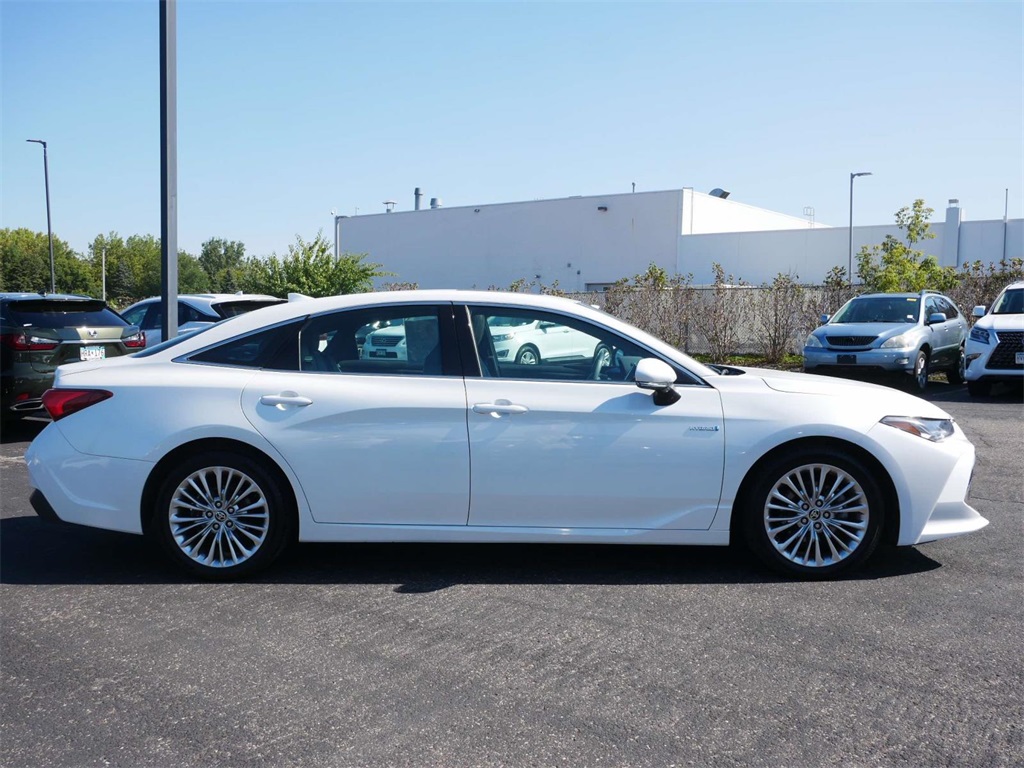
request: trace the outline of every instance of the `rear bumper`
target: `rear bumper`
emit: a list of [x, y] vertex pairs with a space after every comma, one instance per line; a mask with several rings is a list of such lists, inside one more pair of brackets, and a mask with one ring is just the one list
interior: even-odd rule
[[58, 424], [50, 423], [33, 441], [25, 455], [30, 484], [34, 490], [30, 500], [37, 514], [43, 519], [138, 534], [143, 533], [140, 510], [143, 487], [154, 465], [147, 462], [91, 455], [77, 452], [61, 433]]

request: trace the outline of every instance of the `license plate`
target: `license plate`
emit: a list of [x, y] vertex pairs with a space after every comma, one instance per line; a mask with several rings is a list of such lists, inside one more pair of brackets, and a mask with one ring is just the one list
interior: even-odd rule
[[1024, 365], [1024, 352], [1016, 352], [1015, 355], [1015, 363], [1018, 365]]
[[385, 350], [370, 350], [370, 357], [375, 358], [397, 358], [397, 353]]
[[87, 361], [105, 359], [105, 347], [101, 346], [83, 346], [80, 350], [80, 360]]
[[856, 359], [856, 355], [850, 354], [841, 354], [837, 356], [837, 363], [841, 365], [855, 365], [857, 361]]

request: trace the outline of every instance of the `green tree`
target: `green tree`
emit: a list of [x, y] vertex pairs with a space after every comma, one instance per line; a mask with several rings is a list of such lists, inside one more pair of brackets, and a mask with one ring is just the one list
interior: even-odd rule
[[289, 246], [287, 255], [280, 259], [275, 253], [266, 259], [252, 258], [246, 261], [246, 268], [239, 282], [246, 292], [267, 294], [284, 297], [289, 291], [317, 297], [364, 292], [372, 288], [374, 278], [392, 275], [380, 270], [381, 264], [365, 262], [366, 254], [344, 254], [335, 262], [332, 245], [324, 238], [322, 231], [309, 243], [297, 234], [295, 244]]
[[220, 238], [209, 238], [202, 246], [198, 261], [209, 277], [210, 290], [217, 292], [233, 292], [238, 290], [236, 273], [243, 265], [245, 261], [245, 247], [243, 243], [238, 241], [230, 241]]
[[[160, 239], [150, 235], [132, 235], [125, 240], [114, 231], [106, 235], [98, 235], [90, 246], [91, 271], [97, 284], [101, 284], [103, 253], [106, 249], [106, 284], [108, 301], [116, 306], [123, 307], [140, 299], [160, 294], [162, 285], [162, 256]], [[178, 291], [182, 293], [197, 293], [210, 291], [210, 280], [197, 258], [183, 251], [178, 252]]]
[[866, 290], [874, 292], [890, 292], [917, 291], [928, 288], [944, 291], [950, 290], [956, 285], [957, 276], [954, 268], [940, 266], [936, 258], [915, 247], [919, 242], [936, 237], [930, 230], [929, 219], [934, 211], [926, 207], [923, 200], [917, 199], [911, 207], [901, 208], [895, 215], [896, 224], [903, 234], [903, 240], [887, 234], [882, 244], [862, 247], [857, 257], [858, 265], [858, 274]]
[[[24, 228], [0, 230], [0, 291], [49, 292], [51, 285], [48, 235]], [[66, 242], [55, 236], [53, 240], [54, 252], [54, 270], [57, 291], [92, 295], [96, 291], [88, 266]]]

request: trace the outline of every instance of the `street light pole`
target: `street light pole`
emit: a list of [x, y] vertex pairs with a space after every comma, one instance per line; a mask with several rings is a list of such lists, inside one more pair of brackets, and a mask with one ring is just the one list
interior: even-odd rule
[[49, 244], [49, 251], [51, 278], [51, 293], [55, 293], [55, 268], [51, 219], [50, 200], [48, 180], [48, 169], [47, 142], [42, 140], [32, 139], [27, 140], [28, 143], [37, 143], [42, 145], [44, 157], [44, 177], [46, 201], [48, 238]]
[[850, 174], [850, 193], [849, 198], [850, 202], [849, 225], [848, 273], [848, 285], [852, 286], [853, 271], [852, 270], [852, 262], [853, 244], [852, 240], [853, 220], [853, 194], [854, 180], [856, 177], [872, 175], [872, 172], [858, 172]]

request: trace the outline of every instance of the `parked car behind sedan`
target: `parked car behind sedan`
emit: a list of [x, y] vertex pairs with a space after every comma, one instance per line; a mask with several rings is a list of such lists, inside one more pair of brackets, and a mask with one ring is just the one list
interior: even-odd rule
[[104, 301], [76, 295], [25, 293], [2, 293], [0, 297], [0, 413], [5, 421], [34, 413], [44, 413], [41, 396], [52, 384], [57, 366], [78, 361], [91, 361], [124, 355], [145, 347], [145, 336], [137, 326], [131, 325], [109, 307]]
[[967, 321], [951, 299], [934, 291], [922, 291], [918, 293], [876, 293], [857, 296], [849, 301], [832, 317], [822, 316], [823, 325], [808, 336], [804, 348], [804, 371], [811, 373], [831, 373], [847, 375], [870, 372], [909, 373], [911, 389], [923, 391], [932, 372], [944, 371], [950, 383], [959, 384], [964, 381], [964, 348], [968, 327]]
[[[281, 303], [286, 300], [267, 295], [237, 293], [233, 294], [183, 294], [178, 296], [178, 329], [179, 335], [193, 332], [229, 317]], [[138, 326], [145, 331], [148, 347], [162, 342], [163, 310], [161, 297], [151, 297], [135, 303], [120, 313], [127, 321]]]
[[966, 346], [966, 377], [968, 390], [971, 396], [979, 397], [990, 394], [992, 384], [999, 381], [1012, 382], [1024, 382], [1024, 280], [1009, 285], [999, 294], [988, 313], [983, 305], [975, 307], [973, 313], [978, 319], [971, 330]]

